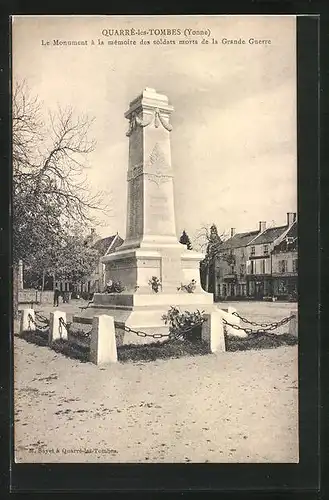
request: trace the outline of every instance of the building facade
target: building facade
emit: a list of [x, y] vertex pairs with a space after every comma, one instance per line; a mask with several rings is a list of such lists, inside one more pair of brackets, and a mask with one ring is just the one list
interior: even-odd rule
[[[291, 254], [283, 257], [282, 253], [286, 247], [286, 237], [290, 242], [295, 234], [295, 246], [297, 246], [297, 226], [296, 213], [287, 213], [287, 223], [283, 226], [267, 228], [265, 221], [260, 221], [258, 231], [253, 231], [246, 233], [235, 233], [234, 229], [231, 230], [231, 237], [220, 246], [216, 261], [216, 300], [237, 299], [241, 298], [260, 299], [273, 296], [284, 297], [277, 292], [284, 288], [291, 291], [285, 295], [291, 295], [293, 288], [292, 282], [297, 285], [297, 272], [292, 272], [293, 266], [296, 268], [298, 250], [288, 247]], [[279, 260], [287, 262], [285, 272], [279, 270], [284, 269], [283, 264], [278, 265]]]
[[222, 298], [233, 297], [237, 298], [247, 295], [247, 281], [246, 277], [247, 265], [247, 257], [246, 248], [248, 243], [258, 235], [258, 231], [254, 231], [236, 234], [233, 227], [231, 230], [231, 238], [221, 245], [216, 258], [216, 285], [215, 299], [218, 300]]
[[272, 253], [272, 272], [273, 294], [275, 296], [282, 299], [286, 299], [291, 297], [297, 299], [298, 293], [298, 246], [297, 223], [295, 223], [285, 237], [274, 249]]
[[105, 291], [105, 266], [101, 261], [101, 257], [113, 252], [123, 243], [123, 239], [117, 234], [94, 241], [94, 234], [93, 230], [87, 243], [97, 250], [100, 256], [99, 260], [95, 264], [95, 268], [92, 274], [82, 283], [74, 284], [67, 280], [55, 281], [55, 285], [62, 291], [66, 291], [80, 293], [92, 293]]

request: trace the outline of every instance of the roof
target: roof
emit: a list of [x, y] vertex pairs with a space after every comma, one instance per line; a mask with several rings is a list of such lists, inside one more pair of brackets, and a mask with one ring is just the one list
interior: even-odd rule
[[225, 241], [224, 241], [222, 245], [220, 245], [220, 251], [222, 250], [226, 250], [243, 247], [247, 245], [252, 239], [256, 237], [259, 232], [260, 231], [250, 231], [252, 232], [238, 233], [236, 234], [232, 237]]
[[295, 238], [297, 238], [298, 234], [297, 221], [295, 221], [288, 232], [287, 231], [286, 237]]
[[265, 230], [264, 232], [260, 233], [258, 237], [254, 239], [251, 243], [253, 245], [272, 243], [279, 237], [289, 228], [286, 224], [285, 226], [273, 227]]
[[[219, 251], [232, 249], [244, 247], [248, 245], [255, 245], [272, 243], [279, 237], [287, 230], [289, 226], [285, 225], [283, 226], [274, 227], [266, 229], [262, 234], [257, 230], [249, 232], [235, 234], [234, 236], [225, 241], [220, 246]], [[292, 225], [286, 236], [293, 237], [297, 237], [297, 220]]]
[[276, 253], [287, 251], [286, 252], [297, 250], [298, 246], [298, 235], [297, 222], [295, 222], [285, 236], [285, 237], [279, 244], [275, 246], [273, 252]]
[[[112, 246], [109, 253], [112, 253], [116, 248], [120, 246], [123, 242], [122, 238], [117, 234], [111, 236], [109, 236], [96, 241], [92, 248], [96, 249], [103, 257], [106, 254], [109, 249], [110, 246], [113, 245]], [[113, 240], [116, 238], [116, 241]]]

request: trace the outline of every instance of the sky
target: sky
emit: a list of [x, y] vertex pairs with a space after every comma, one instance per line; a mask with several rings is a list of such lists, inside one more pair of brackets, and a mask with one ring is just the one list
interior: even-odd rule
[[[130, 102], [147, 86], [167, 95], [173, 107], [171, 140], [177, 236], [185, 229], [192, 239], [202, 226], [216, 223], [220, 232], [235, 228], [237, 232], [257, 229], [260, 220], [281, 225], [286, 223], [286, 212], [297, 212], [296, 75], [296, 16], [290, 16], [114, 16], [15, 16], [13, 22], [13, 80], [26, 80], [31, 92], [38, 95], [45, 110], [72, 105], [78, 114], [87, 113], [95, 118], [91, 132], [96, 141], [96, 148], [89, 158], [88, 180], [91, 190], [107, 190], [111, 212], [103, 219], [104, 227], [97, 228], [101, 237], [118, 232], [125, 237], [128, 152], [127, 121], [124, 117]], [[105, 36], [108, 29], [181, 30], [181, 35], [158, 35], [154, 33], [143, 35]], [[53, 39], [87, 41], [87, 45], [71, 46], [53, 46]], [[136, 40], [136, 45], [108, 45], [108, 40]], [[248, 43], [250, 38], [271, 41], [263, 44]], [[178, 39], [199, 41], [178, 46]], [[245, 44], [223, 43], [227, 40], [244, 40]], [[199, 34], [183, 35], [186, 29], [197, 30]], [[150, 40], [150, 45], [140, 45], [141, 38]], [[176, 44], [162, 44], [164, 40], [175, 40]], [[99, 46], [98, 39], [105, 43]]]

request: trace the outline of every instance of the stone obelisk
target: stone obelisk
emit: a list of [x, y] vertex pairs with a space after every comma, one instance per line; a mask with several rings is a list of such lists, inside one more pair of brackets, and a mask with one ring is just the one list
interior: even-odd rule
[[[143, 92], [131, 102], [125, 116], [129, 121], [127, 135], [129, 139], [129, 160], [127, 176], [128, 189], [127, 198], [126, 238], [122, 246], [115, 252], [102, 258], [106, 268], [106, 278], [115, 281], [120, 281], [125, 288], [124, 292], [111, 294], [94, 294], [94, 307], [85, 314], [112, 314], [116, 322], [144, 331], [165, 332], [169, 330], [160, 317], [172, 306], [182, 306], [184, 310], [203, 309], [207, 311], [213, 310], [213, 295], [205, 292], [201, 287], [199, 266], [204, 254], [187, 250], [186, 246], [179, 243], [176, 234], [174, 202], [174, 175], [171, 159], [170, 136], [172, 129], [170, 118], [173, 108], [169, 103], [167, 97], [150, 88], [145, 88]], [[182, 284], [188, 285], [193, 279], [197, 283], [193, 294], [178, 290]], [[157, 294], [150, 285], [151, 277], [157, 277], [161, 284]], [[126, 337], [125, 342], [138, 342], [138, 338]]]

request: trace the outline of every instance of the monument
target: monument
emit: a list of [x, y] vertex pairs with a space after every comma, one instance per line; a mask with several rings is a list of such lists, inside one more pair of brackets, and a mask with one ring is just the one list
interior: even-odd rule
[[[170, 136], [172, 129], [169, 118], [174, 108], [169, 104], [167, 96], [157, 93], [153, 88], [145, 88], [141, 94], [131, 102], [125, 116], [129, 121], [127, 135], [129, 139], [129, 160], [127, 176], [128, 189], [127, 198], [126, 238], [123, 244], [113, 253], [102, 258], [105, 267], [107, 280], [120, 281], [125, 290], [120, 293], [95, 293], [92, 307], [86, 309], [85, 318], [100, 314], [108, 314], [114, 317], [116, 325], [123, 325], [149, 333], [168, 333], [168, 328], [160, 317], [173, 305], [185, 310], [204, 310], [209, 313], [214, 310], [213, 295], [201, 289], [199, 265], [205, 256], [201, 253], [189, 250], [178, 242], [176, 232], [174, 202], [174, 173], [171, 161]], [[140, 341], [151, 341], [131, 333], [124, 335], [123, 343], [136, 343]], [[181, 285], [187, 285], [194, 280], [193, 293], [188, 293]], [[159, 286], [156, 292], [151, 285], [152, 280], [158, 281]]]

